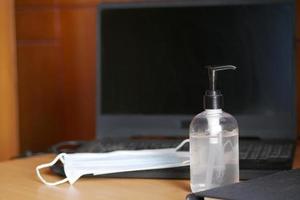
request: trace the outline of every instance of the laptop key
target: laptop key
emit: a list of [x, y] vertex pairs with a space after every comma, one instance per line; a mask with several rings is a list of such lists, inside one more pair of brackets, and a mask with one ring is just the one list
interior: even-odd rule
[[259, 159], [258, 158], [260, 154], [262, 149], [262, 145], [260, 144], [258, 145], [254, 148], [253, 149], [253, 150], [248, 158], [248, 159], [253, 160]]
[[259, 160], [267, 160], [268, 159], [270, 154], [272, 150], [272, 146], [270, 144], [266, 144], [263, 149], [259, 157]]
[[246, 160], [250, 155], [253, 148], [253, 144], [245, 143], [244, 143], [240, 145], [240, 149], [239, 158], [242, 160]]
[[280, 153], [282, 150], [282, 146], [280, 145], [276, 145], [272, 150], [272, 152], [270, 154], [270, 158], [273, 159], [277, 159], [279, 157]]
[[291, 144], [285, 144], [280, 153], [279, 158], [284, 159], [288, 159], [292, 157], [293, 151], [293, 145]]

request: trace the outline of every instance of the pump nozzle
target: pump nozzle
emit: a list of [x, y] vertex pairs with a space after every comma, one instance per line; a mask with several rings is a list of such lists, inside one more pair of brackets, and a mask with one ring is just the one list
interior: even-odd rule
[[203, 96], [204, 109], [218, 109], [222, 108], [223, 104], [223, 97], [220, 91], [216, 90], [216, 83], [217, 77], [216, 73], [217, 71], [228, 70], [234, 70], [237, 68], [234, 66], [230, 65], [226, 65], [224, 66], [207, 66], [209, 79], [209, 90], [206, 91], [204, 97]]

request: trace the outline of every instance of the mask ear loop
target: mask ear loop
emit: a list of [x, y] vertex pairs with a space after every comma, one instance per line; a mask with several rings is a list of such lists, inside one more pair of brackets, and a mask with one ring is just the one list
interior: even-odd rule
[[[177, 151], [185, 145], [185, 144], [190, 142], [190, 140], [188, 139], [186, 139], [180, 143], [175, 149], [175, 151]], [[187, 160], [182, 163], [184, 164], [190, 164], [190, 160]]]
[[190, 139], [186, 139], [180, 143], [175, 149], [177, 151], [187, 143], [191, 142], [188, 140]]
[[58, 185], [64, 183], [68, 181], [68, 178], [66, 178], [62, 180], [54, 182], [49, 182], [44, 179], [40, 173], [40, 170], [46, 168], [48, 168], [52, 166], [59, 160], [63, 163], [64, 163], [64, 161], [63, 156], [67, 154], [64, 153], [62, 153], [58, 155], [54, 158], [54, 160], [49, 163], [42, 164], [36, 167], [36, 173], [39, 178], [43, 183], [47, 185], [52, 186]]

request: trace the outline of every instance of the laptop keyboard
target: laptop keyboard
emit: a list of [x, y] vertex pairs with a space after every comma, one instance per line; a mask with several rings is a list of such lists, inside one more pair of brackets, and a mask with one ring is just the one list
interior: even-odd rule
[[[240, 173], [240, 179], [246, 180], [273, 173], [277, 171], [291, 169], [294, 153], [295, 145], [292, 141], [272, 140], [253, 140], [239, 139]], [[58, 144], [52, 147], [51, 151], [55, 153], [68, 152], [66, 153], [83, 152], [97, 153], [100, 152], [108, 152], [118, 150], [131, 150], [148, 149], [171, 148], [178, 146], [184, 139], [176, 140], [140, 140], [112, 139], [108, 139], [97, 140], [89, 142], [71, 141]], [[121, 173], [105, 175], [105, 177], [150, 178], [164, 178], [189, 179], [189, 167], [183, 167], [181, 168], [165, 169], [135, 172]], [[60, 162], [50, 168], [57, 174], [64, 175], [63, 165]], [[189, 145], [187, 144], [180, 149], [183, 151], [189, 151]]]
[[[173, 148], [177, 146], [181, 141], [182, 140], [129, 140], [112, 140], [108, 139], [104, 141], [102, 139], [101, 141], [97, 140], [82, 146], [82, 147], [78, 148], [77, 152], [108, 152], [118, 150], [133, 150], [150, 149], [171, 148]], [[186, 151], [190, 150], [188, 145], [184, 145], [183, 149], [181, 150]]]
[[291, 157], [293, 152], [293, 145], [291, 144], [267, 144], [269, 143], [263, 144], [255, 144], [247, 143], [243, 144], [244, 143], [240, 144], [240, 152], [239, 157], [240, 155], [240, 160], [247, 160], [245, 159], [254, 160], [259, 160], [278, 159], [287, 159]]
[[[272, 140], [268, 141], [256, 140], [245, 140], [241, 139], [239, 143], [239, 149], [240, 167], [243, 169], [277, 169], [290, 168], [292, 160], [294, 149], [294, 144], [288, 141], [276, 141]], [[106, 139], [102, 140], [97, 140], [81, 145], [75, 152], [108, 152], [118, 150], [131, 150], [150, 149], [169, 148], [173, 148], [177, 146], [182, 140], [125, 140]], [[181, 151], [189, 151], [189, 145], [187, 144], [182, 147]]]

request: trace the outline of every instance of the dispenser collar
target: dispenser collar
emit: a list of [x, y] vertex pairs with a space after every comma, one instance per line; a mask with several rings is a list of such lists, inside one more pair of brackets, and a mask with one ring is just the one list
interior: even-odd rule
[[217, 75], [216, 73], [217, 71], [230, 70], [234, 70], [237, 68], [236, 67], [232, 65], [216, 66], [210, 65], [212, 66], [206, 66], [207, 70], [208, 68], [209, 85], [209, 89], [207, 90], [206, 91], [204, 96], [203, 97], [204, 109], [221, 109], [223, 106], [223, 97], [220, 91], [219, 92], [216, 88]]

